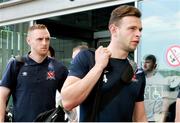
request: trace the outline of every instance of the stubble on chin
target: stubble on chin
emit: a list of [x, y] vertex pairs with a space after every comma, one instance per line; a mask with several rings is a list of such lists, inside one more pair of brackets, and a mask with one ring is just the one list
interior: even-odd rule
[[136, 50], [135, 49], [138, 47], [129, 47], [128, 50], [128, 52], [132, 52]]

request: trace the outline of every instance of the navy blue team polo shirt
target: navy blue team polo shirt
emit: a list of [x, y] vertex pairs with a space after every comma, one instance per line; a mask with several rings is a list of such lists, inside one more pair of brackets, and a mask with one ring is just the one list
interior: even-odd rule
[[[18, 122], [31, 122], [36, 118], [39, 113], [55, 108], [55, 98], [56, 90], [58, 89], [60, 90], [67, 76], [68, 72], [67, 68], [60, 62], [52, 58], [47, 57], [42, 63], [38, 63], [33, 60], [28, 56], [26, 56], [24, 65], [20, 69], [18, 77], [15, 76], [15, 67], [17, 63], [14, 59], [10, 61], [2, 78], [0, 85], [11, 89], [12, 90], [13, 102], [13, 121]], [[17, 82], [16, 80], [15, 78], [17, 78]]]
[[[129, 84], [122, 83], [120, 77], [127, 65], [130, 65], [127, 59], [120, 59], [110, 58], [109, 62], [105, 70], [106, 71], [103, 76], [107, 75], [106, 76], [106, 83], [103, 78], [99, 80], [102, 84], [99, 90], [101, 94], [99, 108], [97, 112], [96, 117], [93, 121], [100, 122], [131, 122], [135, 104], [137, 102], [143, 101], [144, 99], [145, 77], [145, 76], [144, 72], [140, 69], [136, 71], [136, 77], [134, 81], [133, 79], [133, 82]], [[91, 69], [92, 63], [92, 54], [88, 50], [84, 50], [79, 53], [74, 59], [71, 64], [69, 74], [68, 76], [75, 76], [79, 78], [83, 78], [89, 71]], [[95, 98], [97, 91], [97, 83], [86, 99], [82, 103], [80, 106], [80, 122], [84, 122], [91, 121], [89, 119], [94, 109], [95, 111], [94, 106]]]

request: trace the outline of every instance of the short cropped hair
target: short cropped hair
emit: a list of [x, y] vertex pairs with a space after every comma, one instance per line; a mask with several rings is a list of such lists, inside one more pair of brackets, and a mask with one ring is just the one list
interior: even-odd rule
[[150, 54], [151, 55], [146, 56], [145, 60], [151, 60], [155, 65], [156, 63], [156, 57], [154, 55]]
[[132, 6], [127, 5], [123, 5], [121, 6], [120, 6], [113, 10], [110, 17], [109, 24], [109, 25], [113, 24], [117, 25], [119, 21], [120, 20], [124, 17], [129, 16], [134, 16], [140, 18], [141, 18], [141, 12], [139, 11], [140, 10]]
[[79, 45], [75, 47], [74, 46], [73, 51], [74, 51], [78, 49], [81, 50], [88, 49], [88, 46], [86, 45]]
[[32, 30], [41, 29], [47, 29], [47, 27], [43, 24], [34, 24], [33, 26], [29, 27], [28, 32], [28, 36], [30, 33], [30, 32], [34, 31]]

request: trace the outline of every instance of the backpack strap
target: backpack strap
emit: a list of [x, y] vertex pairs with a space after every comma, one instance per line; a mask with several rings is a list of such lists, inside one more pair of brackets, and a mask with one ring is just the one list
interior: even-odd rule
[[[21, 56], [17, 55], [19, 56], [16, 56], [14, 57], [16, 62], [15, 67], [15, 74], [16, 72], [15, 76], [18, 77], [19, 72], [22, 66], [24, 65], [25, 61], [25, 57]], [[16, 79], [17, 81], [17, 78]]]
[[14, 56], [15, 60], [18, 62], [25, 63], [25, 58], [23, 56], [17, 55], [18, 56]]
[[90, 60], [89, 58], [90, 62], [90, 70], [95, 64], [95, 51], [91, 49], [88, 49], [88, 50], [90, 53]]
[[17, 78], [20, 71], [20, 70], [25, 63], [25, 57], [21, 56], [17, 55], [19, 56], [14, 56], [14, 62], [15, 60], [14, 69], [14, 78], [15, 82], [13, 88], [14, 89], [16, 87], [17, 83]]
[[[103, 79], [103, 77], [104, 71], [103, 71], [96, 85], [97, 85], [96, 92], [94, 100], [93, 108], [91, 109], [93, 109], [90, 116], [87, 116], [86, 121], [91, 122], [92, 122], [96, 121], [96, 117], [100, 106], [101, 92], [98, 90], [100, 90], [101, 82]], [[87, 50], [91, 53], [90, 60], [90, 68], [92, 68], [95, 64], [95, 51], [90, 49]]]
[[[13, 75], [15, 83], [14, 81], [13, 85], [11, 89], [13, 89], [11, 91], [11, 95], [13, 90], [14, 91], [16, 87], [17, 83], [17, 78], [20, 70], [23, 65], [24, 65], [25, 61], [25, 57], [19, 56], [15, 56], [11, 59], [14, 60], [14, 75]], [[6, 106], [7, 104], [6, 111], [7, 109], [6, 115], [7, 119], [5, 119], [9, 122], [13, 121], [12, 120], [12, 115], [13, 105], [9, 103], [9, 101], [11, 97], [9, 97], [7, 101], [7, 102]]]
[[[101, 105], [105, 105], [110, 101], [111, 101], [114, 96], [118, 94], [117, 93], [121, 90], [122, 90], [123, 85], [122, 87], [122, 84], [124, 83], [125, 84], [130, 84], [135, 71], [137, 68], [138, 67], [134, 64], [132, 64], [132, 61], [128, 60], [128, 61], [130, 65], [124, 66], [122, 66], [125, 71], [123, 72], [121, 76], [121, 80], [123, 81], [123, 83], [120, 83], [117, 84], [112, 87], [111, 93], [107, 93], [106, 95], [107, 95], [104, 103], [101, 104]], [[101, 95], [100, 88], [102, 85], [101, 81], [103, 81], [103, 79], [104, 71], [103, 71], [97, 83], [97, 87], [95, 96], [94, 101], [92, 113], [89, 117], [88, 115], [87, 121], [93, 122], [96, 121], [96, 117], [98, 113], [100, 106], [101, 98]], [[95, 64], [95, 51], [89, 50], [91, 53], [90, 59], [91, 65], [91, 69]]]

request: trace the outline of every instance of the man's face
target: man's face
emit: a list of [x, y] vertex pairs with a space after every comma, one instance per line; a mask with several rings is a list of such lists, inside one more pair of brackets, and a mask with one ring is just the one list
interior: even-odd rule
[[142, 28], [142, 26], [140, 18], [139, 18], [132, 16], [126, 16], [128, 17], [123, 17], [120, 21], [117, 27], [117, 30], [116, 35], [117, 39], [119, 42], [121, 46], [121, 48], [128, 52], [134, 51], [136, 48], [140, 40]]
[[150, 72], [154, 70], [155, 68], [155, 66], [153, 62], [151, 61], [153, 60], [145, 60], [144, 65], [144, 71], [146, 72]]
[[50, 35], [47, 29], [36, 29], [31, 32], [30, 33], [28, 37], [27, 36], [27, 41], [31, 48], [31, 52], [37, 55], [43, 56], [47, 55], [49, 47], [50, 41]]

